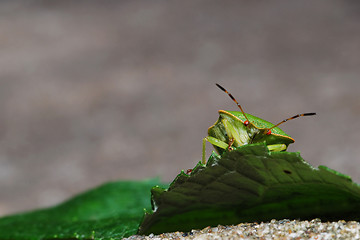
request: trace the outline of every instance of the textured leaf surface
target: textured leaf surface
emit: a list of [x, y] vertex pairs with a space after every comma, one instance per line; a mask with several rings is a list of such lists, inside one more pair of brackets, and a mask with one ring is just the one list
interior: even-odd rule
[[231, 152], [226, 152], [220, 157], [214, 154], [209, 159], [206, 166], [199, 163], [190, 174], [180, 173], [167, 190], [159, 187], [152, 188], [153, 213], [148, 213], [140, 227], [139, 233], [143, 234], [176, 231], [188, 231], [192, 229], [221, 224], [236, 224], [242, 222], [265, 221], [273, 219], [307, 219], [320, 218], [324, 220], [360, 220], [360, 186], [352, 181], [350, 177], [342, 174], [323, 166], [316, 168], [312, 167], [301, 158], [299, 153], [287, 152], [269, 152], [264, 144], [254, 144], [243, 146]]
[[55, 207], [22, 214], [5, 217], [0, 219], [0, 239], [5, 240], [25, 239], [27, 240], [32, 239], [36, 240], [45, 239], [120, 239], [135, 234], [144, 215], [144, 209], [150, 209], [150, 188], [160, 183], [157, 179], [138, 182], [126, 181], [108, 183], [89, 191], [79, 195], [68, 201]]

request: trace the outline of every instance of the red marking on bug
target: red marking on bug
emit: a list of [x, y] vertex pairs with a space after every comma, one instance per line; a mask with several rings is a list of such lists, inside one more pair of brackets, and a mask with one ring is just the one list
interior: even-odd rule
[[192, 169], [188, 169], [186, 172], [186, 174], [188, 174], [189, 175], [192, 171]]
[[247, 126], [249, 125], [249, 121], [247, 119], [245, 122], [244, 120], [244, 125]]
[[271, 130], [269, 129], [266, 133], [266, 135], [270, 135], [271, 134]]

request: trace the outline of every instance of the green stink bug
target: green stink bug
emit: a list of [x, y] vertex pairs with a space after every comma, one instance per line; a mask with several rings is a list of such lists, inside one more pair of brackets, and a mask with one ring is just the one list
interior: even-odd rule
[[285, 151], [289, 144], [293, 143], [294, 139], [288, 135], [277, 126], [289, 120], [304, 116], [309, 116], [317, 114], [315, 113], [302, 113], [286, 119], [277, 124], [273, 124], [257, 117], [244, 112], [241, 106], [233, 96], [224, 88], [218, 84], [216, 84], [221, 90], [228, 94], [231, 99], [235, 102], [241, 111], [231, 111], [219, 110], [219, 118], [208, 130], [208, 136], [203, 139], [203, 152], [202, 161], [205, 165], [205, 145], [206, 141], [210, 142], [214, 147], [216, 151], [220, 154], [227, 150], [231, 150], [235, 147], [239, 147], [246, 144], [265, 142], [270, 151]]

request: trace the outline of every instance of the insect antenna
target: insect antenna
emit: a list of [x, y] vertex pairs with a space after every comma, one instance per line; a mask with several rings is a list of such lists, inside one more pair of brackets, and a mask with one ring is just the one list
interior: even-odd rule
[[217, 83], [216, 82], [216, 86], [220, 88], [223, 91], [228, 94], [231, 99], [235, 102], [240, 109], [242, 113], [246, 119], [246, 122], [245, 120], [244, 124], [246, 127], [249, 123], [249, 121], [243, 110], [241, 106], [237, 101], [232, 95], [232, 94], [227, 91], [227, 90]]
[[296, 118], [304, 116], [309, 116], [316, 115], [316, 113], [314, 112], [310, 113], [306, 113], [298, 114], [294, 116], [283, 120], [277, 124], [268, 129], [267, 135], [268, 133], [268, 135], [271, 134], [271, 129], [272, 129], [278, 126], [283, 123]]

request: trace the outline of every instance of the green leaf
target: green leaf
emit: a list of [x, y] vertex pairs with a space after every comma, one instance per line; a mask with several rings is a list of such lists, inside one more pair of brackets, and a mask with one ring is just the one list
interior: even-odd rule
[[68, 201], [55, 207], [6, 217], [0, 219], [0, 239], [100, 239], [119, 239], [135, 234], [144, 215], [144, 208], [149, 212], [145, 217], [139, 230], [141, 234], [175, 231], [187, 231], [208, 226], [235, 224], [242, 222], [265, 221], [272, 219], [307, 219], [320, 218], [324, 220], [360, 220], [360, 186], [352, 182], [350, 177], [323, 166], [314, 169], [300, 157], [299, 153], [283, 152], [269, 152], [265, 144], [252, 144], [243, 146], [230, 152], [225, 152], [221, 157], [213, 153], [205, 166], [199, 162], [190, 175], [181, 172], [166, 190], [158, 185], [151, 190], [153, 212], [150, 208], [150, 187], [160, 183], [156, 179], [138, 182], [113, 182], [79, 195]]
[[32, 239], [36, 240], [45, 239], [120, 239], [135, 234], [144, 215], [144, 209], [150, 209], [150, 190], [152, 186], [159, 184], [159, 179], [154, 179], [136, 182], [134, 181], [124, 181], [108, 183], [89, 191], [79, 195], [64, 203], [55, 207], [6, 217], [0, 218], [0, 239], [4, 240], [25, 239], [27, 240]]
[[220, 157], [213, 153], [205, 166], [200, 163], [194, 168], [190, 175], [181, 172], [171, 184], [168, 190], [158, 187], [152, 188], [152, 195], [153, 213], [147, 213], [139, 230], [139, 234], [159, 233], [177, 231], [189, 231], [193, 229], [209, 226], [236, 224], [241, 222], [268, 221], [272, 219], [307, 219], [320, 218], [324, 220], [360, 220], [360, 186], [352, 181], [350, 177], [323, 166], [316, 168], [312, 167], [301, 158], [299, 153], [285, 152], [269, 152], [265, 144], [252, 144], [242, 146], [235, 150], [225, 153]]

